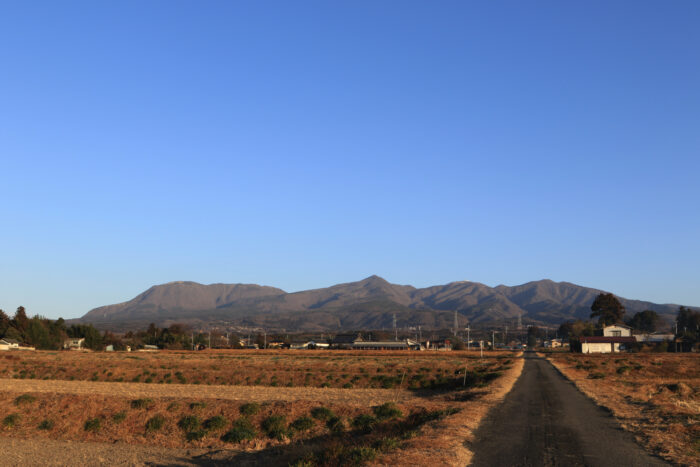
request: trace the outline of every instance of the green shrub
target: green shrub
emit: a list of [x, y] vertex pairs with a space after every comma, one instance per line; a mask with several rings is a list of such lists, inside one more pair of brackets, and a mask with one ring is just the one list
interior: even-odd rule
[[49, 430], [53, 429], [54, 425], [53, 421], [48, 419], [44, 419], [38, 426], [38, 430]]
[[25, 394], [18, 396], [14, 401], [15, 405], [29, 404], [35, 401], [36, 397], [30, 394]]
[[368, 447], [355, 447], [353, 448], [344, 449], [338, 460], [339, 460], [340, 465], [344, 465], [359, 466], [375, 459], [378, 453], [375, 449]]
[[183, 417], [179, 420], [178, 425], [183, 431], [189, 432], [197, 430], [201, 427], [201, 421], [198, 417], [189, 415]]
[[260, 410], [260, 405], [257, 403], [252, 402], [254, 403], [246, 403], [240, 406], [239, 410], [241, 414], [245, 415], [250, 416], [257, 414]]
[[121, 411], [112, 415], [112, 420], [113, 422], [118, 424], [122, 422], [126, 419], [126, 412], [122, 411]]
[[354, 418], [352, 422], [353, 427], [367, 433], [371, 432], [376, 424], [377, 420], [374, 416], [367, 414], [361, 414]]
[[326, 421], [336, 416], [331, 410], [325, 407], [317, 407], [311, 410], [311, 416], [317, 420]]
[[233, 423], [231, 430], [224, 434], [221, 439], [225, 442], [234, 443], [239, 443], [244, 440], [252, 440], [257, 436], [257, 432], [250, 421], [246, 417], [241, 417]]
[[314, 420], [308, 417], [300, 417], [295, 420], [291, 423], [291, 427], [295, 430], [300, 431], [309, 431], [314, 425]]
[[141, 399], [136, 399], [131, 401], [131, 408], [136, 409], [147, 409], [152, 407], [153, 405], [153, 400], [149, 398], [139, 398]]
[[3, 418], [2, 422], [3, 426], [8, 427], [8, 428], [13, 427], [19, 423], [20, 419], [20, 415], [18, 414], [10, 414]]
[[335, 434], [341, 433], [345, 431], [345, 423], [342, 418], [337, 416], [333, 416], [333, 417], [327, 420], [326, 425], [331, 432]]
[[391, 437], [383, 437], [373, 443], [373, 447], [377, 450], [381, 452], [385, 452], [393, 450], [398, 448], [401, 442], [397, 438]]
[[192, 410], [194, 410], [206, 408], [206, 403], [202, 401], [198, 402], [194, 402], [189, 404], [189, 408]]
[[88, 419], [84, 424], [84, 431], [93, 432], [98, 432], [101, 428], [101, 422], [99, 418], [91, 418], [93, 419]]
[[228, 421], [224, 416], [218, 415], [208, 419], [204, 422], [204, 426], [207, 430], [214, 431], [224, 429], [228, 423]]
[[632, 369], [628, 366], [621, 366], [616, 370], [618, 374], [624, 374], [630, 371]]
[[203, 439], [206, 435], [207, 431], [205, 430], [197, 430], [186, 433], [186, 437], [187, 441], [197, 441]]
[[174, 412], [178, 410], [180, 406], [181, 405], [177, 402], [173, 402], [168, 405], [166, 410], [169, 412]]
[[165, 423], [165, 418], [161, 415], [155, 415], [146, 422], [145, 428], [147, 433], [161, 430]]
[[601, 379], [605, 378], [605, 374], [601, 372], [590, 372], [588, 376], [589, 379]]
[[390, 402], [387, 402], [373, 409], [376, 417], [380, 420], [384, 420], [401, 417], [403, 415], [401, 411], [397, 408], [395, 404]]
[[286, 420], [285, 416], [281, 415], [271, 415], [264, 419], [261, 425], [267, 436], [273, 439], [282, 440], [290, 434], [288, 429], [286, 425]]

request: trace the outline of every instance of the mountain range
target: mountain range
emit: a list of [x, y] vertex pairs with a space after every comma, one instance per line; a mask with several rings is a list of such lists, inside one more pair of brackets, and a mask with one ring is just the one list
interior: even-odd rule
[[[424, 288], [393, 284], [378, 276], [372, 276], [360, 281], [340, 284], [325, 288], [289, 293], [277, 288], [250, 284], [217, 284], [205, 285], [194, 282], [173, 282], [154, 286], [127, 302], [95, 308], [76, 321], [93, 324], [99, 328], [119, 331], [145, 328], [150, 322], [160, 326], [181, 323], [202, 329], [214, 327], [263, 327], [271, 331], [331, 331], [365, 329], [390, 329], [395, 315], [398, 327], [421, 326], [425, 329], [452, 328], [456, 310], [460, 326], [496, 323], [511, 324], [520, 319], [525, 323], [556, 325], [566, 320], [589, 319], [591, 303], [601, 291], [565, 282], [556, 282], [545, 279], [511, 287], [502, 285], [492, 287], [476, 282], [462, 281]], [[679, 305], [654, 303], [620, 298], [629, 318], [636, 312], [649, 309], [658, 312], [668, 324], [675, 318]]]

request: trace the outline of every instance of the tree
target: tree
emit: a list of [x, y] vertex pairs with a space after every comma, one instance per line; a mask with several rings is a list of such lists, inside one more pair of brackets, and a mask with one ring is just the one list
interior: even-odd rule
[[0, 337], [4, 337], [5, 334], [10, 325], [10, 320], [8, 316], [4, 312], [1, 308], [0, 311]]
[[598, 324], [601, 326], [605, 326], [621, 322], [625, 312], [625, 308], [613, 294], [609, 293], [601, 293], [596, 298], [591, 306], [591, 318], [598, 317]]
[[16, 328], [22, 333], [27, 329], [28, 323], [28, 319], [25, 308], [23, 306], [19, 306], [16, 311], [15, 315], [12, 321]]
[[676, 321], [678, 334], [697, 339], [700, 337], [700, 312], [691, 309], [687, 307], [680, 306]]
[[647, 332], [655, 332], [660, 322], [660, 317], [655, 311], [651, 310], [646, 310], [641, 312], [637, 312], [631, 319], [628, 324], [635, 329], [641, 330]]

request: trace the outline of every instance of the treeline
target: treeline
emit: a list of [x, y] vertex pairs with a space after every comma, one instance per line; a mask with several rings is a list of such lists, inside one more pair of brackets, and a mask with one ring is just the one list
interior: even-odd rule
[[11, 339], [15, 340], [22, 344], [44, 350], [58, 350], [63, 348], [64, 342], [70, 338], [85, 338], [85, 347], [96, 350], [103, 349], [103, 335], [91, 325], [75, 325], [67, 326], [63, 319], [52, 320], [36, 315], [29, 319], [24, 307], [19, 306], [12, 319], [0, 308], [0, 338]]
[[[597, 324], [592, 321], [579, 320], [562, 323], [558, 330], [558, 336], [571, 339], [586, 336], [595, 336], [598, 329], [611, 324], [625, 324], [638, 331], [650, 333], [656, 332], [663, 324], [661, 317], [653, 310], [638, 312], [628, 319], [624, 319], [625, 308], [613, 294], [600, 293], [591, 306], [591, 318], [598, 318]], [[681, 305], [678, 312], [673, 328], [675, 336], [694, 342], [700, 342], [700, 312]]]

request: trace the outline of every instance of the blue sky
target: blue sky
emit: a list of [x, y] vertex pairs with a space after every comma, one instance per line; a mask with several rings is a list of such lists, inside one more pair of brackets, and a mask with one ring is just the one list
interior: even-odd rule
[[393, 282], [425, 286], [460, 280], [512, 285], [544, 278], [601, 288], [629, 298], [700, 305], [699, 273], [700, 255], [700, 3], [693, 1], [659, 2], [412, 2], [408, 1], [282, 2], [67, 2], [3, 2], [0, 31], [0, 307], [11, 314], [19, 304], [47, 317], [77, 317], [96, 306], [128, 300], [152, 285], [175, 280], [258, 283], [294, 290], [321, 287], [378, 274]]

